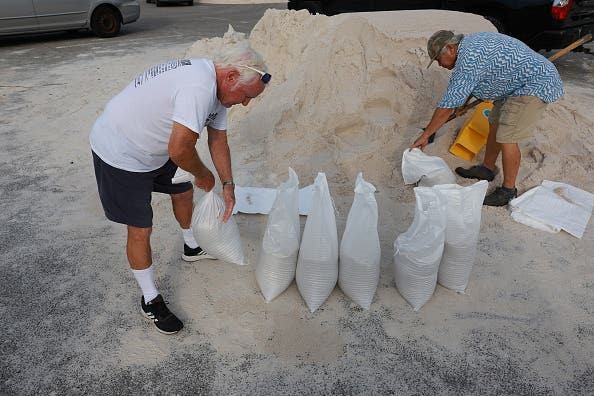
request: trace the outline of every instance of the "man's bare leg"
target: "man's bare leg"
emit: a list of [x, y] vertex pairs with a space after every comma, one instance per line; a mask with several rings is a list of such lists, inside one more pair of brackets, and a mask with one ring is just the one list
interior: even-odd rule
[[500, 143], [501, 150], [502, 154], [503, 170], [503, 181], [502, 186], [509, 189], [514, 189], [515, 187], [516, 178], [518, 173], [521, 160], [521, 152], [519, 148], [517, 143]]
[[152, 266], [152, 257], [150, 243], [150, 236], [152, 231], [152, 227], [142, 228], [128, 225], [127, 252], [128, 261], [134, 275], [142, 291], [145, 302], [149, 302], [156, 298], [159, 294], [154, 281], [154, 270]]
[[171, 197], [174, 214], [176, 219], [180, 225], [184, 242], [184, 252], [182, 255], [182, 259], [186, 261], [191, 262], [203, 259], [215, 259], [200, 248], [198, 243], [194, 237], [193, 233], [190, 227], [191, 223], [193, 207], [193, 190], [190, 190], [183, 193], [177, 194], [171, 194]]
[[152, 257], [150, 243], [150, 236], [152, 231], [152, 227], [141, 228], [128, 225], [128, 229], [127, 246], [126, 250], [128, 259], [131, 269], [136, 270], [144, 270], [151, 266], [152, 262]]
[[171, 194], [171, 197], [174, 215], [179, 224], [182, 229], [186, 229], [190, 228], [193, 206], [193, 188], [183, 193], [177, 194]]
[[495, 170], [495, 164], [501, 150], [500, 144], [496, 142], [497, 125], [493, 124], [489, 122], [489, 133], [486, 145], [485, 156], [484, 155], [483, 166], [493, 171]]

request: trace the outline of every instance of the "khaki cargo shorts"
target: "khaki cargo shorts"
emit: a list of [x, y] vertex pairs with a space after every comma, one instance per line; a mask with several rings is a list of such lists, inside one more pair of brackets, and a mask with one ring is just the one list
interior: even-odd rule
[[498, 126], [496, 136], [497, 143], [516, 143], [532, 136], [533, 130], [536, 124], [541, 117], [546, 107], [547, 103], [535, 96], [517, 96], [499, 100], [495, 100], [493, 108], [489, 115], [489, 122]]

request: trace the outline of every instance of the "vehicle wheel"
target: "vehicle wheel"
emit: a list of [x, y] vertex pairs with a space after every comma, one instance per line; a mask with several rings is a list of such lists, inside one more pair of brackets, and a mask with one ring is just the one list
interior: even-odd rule
[[160, 7], [164, 4], [158, 0], [155, 0], [156, 7]]
[[188, 1], [187, 5], [189, 6], [193, 6], [194, 4], [194, 0], [189, 0], [191, 1]]
[[311, 14], [321, 14], [323, 13], [323, 9], [322, 5], [320, 1], [303, 1], [302, 4], [303, 4], [303, 8], [307, 9], [310, 13]]
[[91, 17], [91, 29], [98, 37], [107, 38], [116, 36], [120, 32], [121, 26], [121, 21], [120, 16], [117, 10], [108, 6], [99, 6], [93, 13]]
[[506, 34], [507, 30], [500, 18], [493, 16], [487, 15], [483, 17], [493, 24], [498, 31], [499, 33]]
[[155, 3], [155, 0], [146, 0], [146, 3]]

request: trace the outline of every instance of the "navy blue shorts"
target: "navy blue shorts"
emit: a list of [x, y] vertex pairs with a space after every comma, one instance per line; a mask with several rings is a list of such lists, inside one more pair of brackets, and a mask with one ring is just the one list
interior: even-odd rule
[[150, 172], [130, 172], [113, 167], [106, 163], [92, 151], [96, 179], [100, 198], [106, 217], [110, 220], [115, 222], [142, 228], [152, 227], [152, 215], [151, 198], [152, 192], [171, 194], [178, 194], [193, 189], [192, 183], [171, 184], [171, 180], [177, 169], [177, 165], [169, 159], [162, 167]]

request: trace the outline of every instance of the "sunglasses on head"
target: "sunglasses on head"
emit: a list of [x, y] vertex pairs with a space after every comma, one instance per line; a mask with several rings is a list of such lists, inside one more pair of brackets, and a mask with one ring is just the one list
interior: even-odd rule
[[271, 79], [271, 75], [268, 73], [266, 73], [252, 67], [245, 65], [238, 65], [244, 67], [256, 72], [261, 75], [261, 81], [265, 84], [267, 84]]

